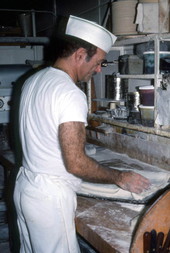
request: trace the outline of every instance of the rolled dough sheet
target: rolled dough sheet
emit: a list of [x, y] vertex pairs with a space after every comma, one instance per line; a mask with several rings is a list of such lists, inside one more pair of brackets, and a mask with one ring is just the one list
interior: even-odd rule
[[[137, 201], [142, 202], [147, 200], [152, 197], [155, 193], [164, 188], [169, 184], [170, 172], [165, 171], [165, 172], [161, 170], [160, 172], [156, 171], [142, 171], [133, 169], [133, 171], [134, 171], [144, 176], [149, 179], [151, 183], [151, 187], [147, 190], [142, 192], [141, 194], [137, 194], [126, 191], [115, 185], [111, 184], [101, 184], [91, 183], [83, 181], [81, 185], [81, 187], [78, 193], [78, 194], [86, 196], [97, 197], [120, 200]], [[113, 167], [116, 169], [121, 169], [119, 168]]]

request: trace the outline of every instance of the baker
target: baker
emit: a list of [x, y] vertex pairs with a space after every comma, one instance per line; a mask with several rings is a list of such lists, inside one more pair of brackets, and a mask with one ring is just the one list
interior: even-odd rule
[[142, 176], [133, 172], [121, 171], [110, 169], [99, 164], [85, 154], [87, 115], [88, 110], [87, 106], [86, 95], [75, 85], [79, 81], [88, 82], [94, 74], [101, 72], [101, 64], [105, 59], [106, 55], [115, 42], [116, 37], [104, 28], [95, 23], [74, 16], [70, 16], [66, 28], [65, 35], [62, 40], [62, 42], [57, 44], [56, 59], [54, 64], [41, 70], [28, 78], [24, 84], [22, 91], [20, 105], [20, 134], [23, 152], [23, 158], [22, 165], [17, 176], [15, 187], [14, 198], [17, 212], [20, 235], [21, 246], [20, 253], [76, 253], [80, 252], [77, 241], [74, 221], [76, 206], [76, 192], [80, 185], [82, 179], [95, 183], [114, 184], [128, 191], [139, 193], [148, 188], [150, 184], [148, 180]]

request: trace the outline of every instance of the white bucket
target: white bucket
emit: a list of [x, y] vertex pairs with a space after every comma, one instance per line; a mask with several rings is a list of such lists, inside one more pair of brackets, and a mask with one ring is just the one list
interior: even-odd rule
[[141, 116], [142, 125], [149, 127], [154, 127], [154, 106], [149, 106], [139, 105], [140, 112]]

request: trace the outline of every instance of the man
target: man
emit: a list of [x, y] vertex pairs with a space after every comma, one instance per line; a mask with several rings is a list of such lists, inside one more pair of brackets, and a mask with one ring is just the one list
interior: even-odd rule
[[136, 173], [111, 170], [102, 166], [85, 154], [85, 146], [86, 138], [85, 127], [87, 124], [87, 104], [85, 94], [75, 85], [79, 81], [87, 82], [96, 73], [101, 72], [101, 64], [105, 58], [105, 56], [115, 41], [115, 36], [100, 26], [92, 22], [72, 16], [70, 16], [66, 30], [66, 38], [58, 45], [57, 58], [53, 66], [44, 69], [33, 75], [25, 82], [22, 93], [20, 107], [20, 131], [23, 153], [23, 162], [17, 177], [14, 196], [15, 203], [18, 216], [18, 223], [20, 232], [21, 248], [20, 253], [76, 253], [80, 252], [77, 242], [74, 221], [76, 206], [76, 192], [81, 183], [81, 179], [98, 183], [111, 183], [116, 184], [124, 189], [132, 192], [139, 193], [149, 187], [149, 183], [147, 179]]

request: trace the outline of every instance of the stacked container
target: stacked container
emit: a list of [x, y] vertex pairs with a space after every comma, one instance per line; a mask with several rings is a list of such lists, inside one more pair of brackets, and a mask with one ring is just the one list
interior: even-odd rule
[[139, 105], [139, 109], [140, 109], [142, 125], [150, 127], [153, 127], [154, 125], [154, 86], [150, 85], [151, 86], [145, 86], [139, 87], [140, 100], [141, 104]]

